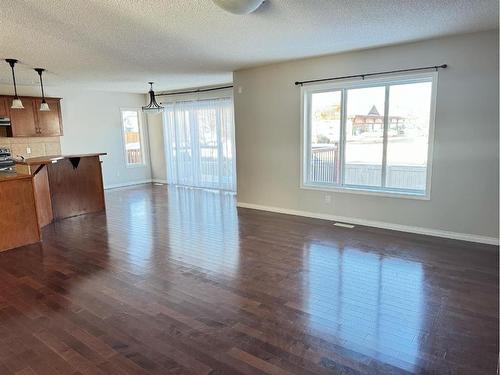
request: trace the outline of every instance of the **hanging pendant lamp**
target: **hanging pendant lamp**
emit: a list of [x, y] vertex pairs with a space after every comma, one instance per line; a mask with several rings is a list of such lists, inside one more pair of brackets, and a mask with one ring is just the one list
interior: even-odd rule
[[15, 77], [14, 67], [18, 60], [14, 59], [6, 59], [5, 61], [9, 64], [11, 68], [13, 81], [15, 96], [12, 102], [11, 108], [14, 109], [24, 109], [22, 102], [19, 98], [17, 94], [16, 80]]
[[148, 82], [150, 85], [149, 95], [150, 101], [148, 105], [147, 106], [143, 106], [142, 109], [143, 111], [148, 112], [157, 113], [163, 111], [164, 107], [163, 107], [157, 103], [153, 89], [153, 83], [155, 82]]
[[41, 91], [42, 97], [42, 102], [41, 102], [39, 110], [42, 111], [50, 111], [50, 108], [45, 98], [44, 91], [42, 75], [42, 73], [46, 70], [42, 68], [35, 68], [34, 70], [38, 73], [40, 80]]

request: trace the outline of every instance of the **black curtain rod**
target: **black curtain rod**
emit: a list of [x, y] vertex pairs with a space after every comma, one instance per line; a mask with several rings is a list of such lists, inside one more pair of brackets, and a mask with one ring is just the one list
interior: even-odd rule
[[441, 68], [447, 68], [447, 64], [441, 64], [443, 65], [421, 67], [417, 68], [404, 69], [388, 71], [370, 73], [351, 75], [334, 77], [319, 79], [303, 81], [299, 81], [295, 82], [295, 85], [301, 85], [311, 83], [338, 80], [352, 78], [360, 78], [364, 79], [370, 76], [381, 75], [406, 72], [426, 70], [435, 69], [436, 71]]
[[161, 96], [178, 95], [182, 94], [199, 93], [212, 91], [226, 89], [233, 88], [232, 84], [227, 86], [216, 87], [212, 88], [200, 89], [186, 91], [172, 92], [168, 93], [158, 94], [155, 96]]

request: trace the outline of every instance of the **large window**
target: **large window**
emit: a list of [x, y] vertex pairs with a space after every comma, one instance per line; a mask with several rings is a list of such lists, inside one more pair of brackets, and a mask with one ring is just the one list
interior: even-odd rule
[[222, 98], [198, 100], [182, 100], [165, 104], [164, 131], [166, 148], [167, 182], [171, 184], [236, 191], [235, 139], [234, 134], [233, 105], [232, 97], [222, 97]]
[[308, 86], [302, 88], [303, 110], [303, 153], [302, 186], [308, 188], [369, 192], [390, 195], [394, 194], [418, 197], [429, 197], [433, 132], [433, 117], [437, 73], [431, 73], [380, 80], [366, 80]]
[[145, 164], [144, 159], [142, 140], [142, 127], [141, 114], [140, 110], [134, 109], [122, 109], [121, 111], [124, 142], [126, 162], [127, 166], [141, 166]]

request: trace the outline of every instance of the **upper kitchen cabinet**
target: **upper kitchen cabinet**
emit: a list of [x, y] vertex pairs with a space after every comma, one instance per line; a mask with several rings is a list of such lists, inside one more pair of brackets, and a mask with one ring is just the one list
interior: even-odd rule
[[60, 98], [45, 98], [51, 111], [40, 111], [41, 98], [33, 97], [20, 97], [23, 103], [24, 109], [13, 109], [9, 107], [13, 97], [0, 97], [0, 117], [2, 108], [2, 100], [8, 113], [7, 117], [10, 118], [11, 125], [7, 131], [7, 135], [11, 137], [49, 137], [62, 135], [62, 120], [60, 104]]
[[58, 136], [62, 135], [62, 127], [60, 103], [60, 99], [50, 98], [46, 98], [46, 101], [49, 106], [50, 111], [41, 111], [39, 110], [41, 102], [41, 99], [35, 99], [35, 110], [37, 121], [36, 121], [38, 128], [38, 136]]
[[10, 130], [11, 136], [16, 137], [29, 137], [38, 136], [36, 130], [37, 128], [35, 118], [35, 112], [34, 103], [33, 99], [29, 98], [19, 98], [22, 100], [24, 108], [22, 109], [14, 109], [10, 108], [10, 102], [9, 97], [6, 101], [8, 106], [10, 122], [11, 122]]

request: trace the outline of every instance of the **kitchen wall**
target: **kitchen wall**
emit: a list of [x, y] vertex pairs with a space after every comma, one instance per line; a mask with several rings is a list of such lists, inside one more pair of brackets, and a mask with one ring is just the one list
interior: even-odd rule
[[[499, 159], [498, 30], [455, 36], [414, 43], [287, 62], [238, 71], [234, 72], [236, 141], [238, 184], [238, 205], [333, 219], [341, 219], [357, 223], [475, 241], [496, 243], [499, 235]], [[448, 63], [450, 68], [439, 72], [431, 196], [430, 201], [300, 189], [300, 89], [294, 85], [294, 81], [439, 64]], [[329, 204], [326, 198], [328, 193], [331, 199]]]
[[[61, 152], [60, 137], [35, 137], [31, 138], [27, 137], [14, 138], [8, 137], [0, 137], [0, 147], [6, 147], [10, 149], [13, 156], [35, 157], [60, 154]], [[32, 153], [28, 153], [29, 150]]]
[[[122, 133], [120, 108], [140, 108], [145, 102], [144, 94], [135, 94], [84, 90], [79, 88], [65, 88], [46, 86], [47, 96], [62, 97], [61, 104], [64, 135], [60, 137], [44, 138], [0, 138], [0, 144], [10, 147], [14, 155], [33, 156], [51, 155], [60, 153], [67, 154], [101, 152], [105, 152], [109, 154], [102, 157], [104, 186], [108, 188], [151, 181], [151, 167], [149, 161], [149, 138], [147, 130], [147, 122], [143, 120], [144, 126], [145, 166], [127, 168], [125, 161], [125, 156]], [[39, 96], [39, 87], [22, 86], [17, 88], [21, 95]], [[12, 88], [7, 85], [0, 85], [0, 94], [11, 94]], [[32, 150], [31, 155], [26, 152], [27, 146]]]

